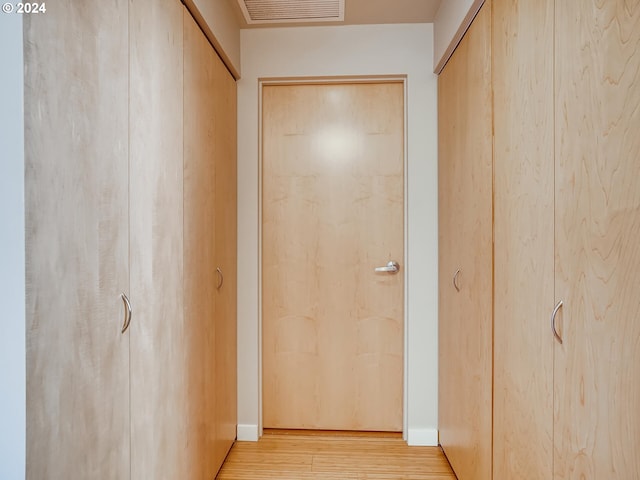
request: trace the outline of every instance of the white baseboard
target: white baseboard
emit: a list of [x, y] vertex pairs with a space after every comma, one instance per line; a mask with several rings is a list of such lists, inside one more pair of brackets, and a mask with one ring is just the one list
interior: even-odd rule
[[438, 446], [438, 429], [412, 429], [408, 429], [407, 442], [409, 446]]
[[257, 442], [259, 439], [259, 432], [258, 425], [244, 424], [238, 424], [237, 427], [237, 441], [250, 441]]

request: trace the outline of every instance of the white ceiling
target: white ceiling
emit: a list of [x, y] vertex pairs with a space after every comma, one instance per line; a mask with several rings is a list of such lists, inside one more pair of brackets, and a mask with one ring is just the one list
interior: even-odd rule
[[254, 24], [248, 25], [244, 18], [237, 0], [229, 0], [234, 6], [241, 28], [261, 28], [279, 26], [347, 25], [370, 24], [415, 23], [430, 23], [434, 21], [435, 15], [442, 0], [345, 0], [345, 22], [320, 22], [290, 23], [276, 24], [272, 23], [266, 24]]

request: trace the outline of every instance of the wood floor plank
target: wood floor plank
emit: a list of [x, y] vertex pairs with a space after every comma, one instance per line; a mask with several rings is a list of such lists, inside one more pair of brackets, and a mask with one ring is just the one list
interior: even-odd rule
[[361, 435], [344, 433], [298, 434], [278, 431], [273, 433], [267, 433], [257, 442], [236, 442], [217, 477], [218, 480], [260, 480], [267, 479], [290, 480], [457, 480], [440, 448], [436, 447], [409, 447], [400, 437]]

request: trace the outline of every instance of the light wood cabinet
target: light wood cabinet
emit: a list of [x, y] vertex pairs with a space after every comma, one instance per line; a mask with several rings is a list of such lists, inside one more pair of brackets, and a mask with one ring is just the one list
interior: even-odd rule
[[184, 83], [185, 158], [184, 162], [185, 254], [185, 310], [190, 322], [189, 349], [191, 353], [189, 384], [191, 411], [192, 462], [193, 478], [213, 478], [221, 466], [236, 436], [236, 327], [236, 124], [236, 83], [192, 17], [186, 13], [184, 20]]
[[[216, 439], [215, 416], [215, 336], [216, 273], [215, 266], [215, 156], [213, 150], [213, 96], [214, 88], [212, 60], [214, 53], [195, 22], [188, 14], [184, 16], [184, 142], [184, 198], [185, 218], [184, 229], [185, 253], [185, 312], [191, 323], [188, 341], [192, 367], [189, 372], [188, 388], [191, 405], [189, 430], [192, 437], [191, 462], [192, 478], [205, 478], [214, 471], [213, 454]], [[209, 139], [202, 143], [201, 138]]]
[[[119, 293], [129, 291], [128, 152], [128, 64], [127, 1], [116, 1], [108, 4], [63, 0], [45, 14], [24, 16], [25, 62], [25, 186], [26, 234], [26, 372], [26, 430], [27, 444], [26, 475], [27, 479], [123, 479], [129, 477], [129, 335], [120, 335], [124, 306]], [[97, 38], [110, 38], [103, 44], [96, 43]]]
[[555, 27], [555, 125], [555, 300], [565, 302], [556, 320], [562, 343], [554, 343], [554, 479], [598, 479], [625, 480], [640, 477], [640, 131], [640, 1], [604, 1], [556, 2]]
[[439, 282], [440, 286], [439, 367], [439, 422], [440, 442], [455, 472], [461, 478], [491, 480], [492, 376], [492, 158], [491, 117], [492, 111], [490, 45], [490, 8], [485, 4], [439, 78], [439, 180], [441, 188], [439, 207]]
[[129, 70], [129, 180], [130, 260], [131, 300], [134, 310], [130, 329], [131, 435], [131, 478], [181, 478], [192, 461], [189, 457], [191, 434], [187, 428], [192, 399], [187, 388], [188, 373], [192, 367], [192, 353], [186, 340], [193, 328], [185, 311], [183, 243], [183, 224], [186, 217], [183, 211], [183, 45], [182, 6], [174, 0], [145, 1], [131, 0], [129, 6], [130, 65]]
[[[617, 0], [609, 2], [534, 2], [493, 0], [482, 8], [492, 7], [493, 171], [493, 429], [493, 479], [628, 479], [640, 476], [640, 359], [638, 314], [640, 310], [640, 242], [636, 241], [640, 230], [640, 112], [640, 3]], [[453, 213], [450, 191], [441, 191], [441, 206]], [[441, 378], [441, 385], [468, 379], [458, 372], [458, 378]], [[478, 478], [476, 474], [456, 472], [461, 480]], [[440, 358], [441, 363], [457, 362], [450, 354]], [[441, 277], [441, 290], [448, 290], [446, 278]], [[475, 100], [469, 99], [466, 109], [472, 112]], [[441, 329], [448, 327], [441, 309]], [[441, 178], [441, 189], [453, 188]], [[484, 129], [479, 120], [473, 129]]]
[[237, 105], [236, 82], [218, 56], [213, 55], [213, 76], [215, 87], [213, 114], [215, 133], [213, 138], [215, 166], [215, 265], [217, 275], [215, 313], [216, 324], [215, 345], [215, 376], [216, 440], [213, 457], [216, 471], [220, 468], [236, 438], [237, 414], [237, 163]]
[[494, 299], [494, 408], [493, 445], [494, 479], [516, 478], [537, 480], [551, 478], [553, 455], [553, 339], [548, 320], [554, 305], [554, 180], [553, 59], [554, 16], [552, 0], [540, 0], [533, 2], [492, 0], [493, 16], [492, 54], [494, 105]]
[[[235, 257], [236, 253], [235, 82], [186, 9], [176, 0], [147, 1], [131, 0], [102, 7], [84, 2], [71, 2], [44, 15], [25, 17], [25, 84], [27, 263], [27, 479], [213, 479], [236, 435]], [[134, 312], [128, 329], [122, 332], [125, 310], [121, 292], [129, 297]], [[224, 285], [218, 286], [217, 266], [225, 274]]]

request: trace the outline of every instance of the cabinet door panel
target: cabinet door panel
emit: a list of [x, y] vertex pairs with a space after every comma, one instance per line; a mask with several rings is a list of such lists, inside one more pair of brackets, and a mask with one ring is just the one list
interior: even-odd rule
[[185, 321], [187, 326], [186, 338], [188, 345], [189, 436], [191, 441], [190, 478], [198, 479], [213, 478], [216, 472], [214, 465], [214, 449], [216, 434], [215, 401], [215, 296], [217, 280], [215, 262], [215, 217], [214, 213], [215, 177], [215, 157], [213, 151], [213, 104], [212, 93], [215, 88], [212, 63], [214, 54], [211, 46], [190, 14], [185, 9], [184, 14], [184, 250]]
[[494, 296], [495, 300], [494, 321], [494, 480], [513, 478], [534, 480], [551, 478], [553, 457], [553, 338], [549, 326], [549, 316], [554, 300], [554, 202], [553, 45], [553, 0], [527, 1], [493, 0], [492, 49], [494, 105]]
[[190, 360], [189, 377], [190, 401], [190, 434], [193, 446], [192, 472], [194, 478], [212, 478], [220, 468], [236, 436], [236, 89], [234, 80], [192, 17], [186, 12], [184, 21], [185, 35], [185, 62], [184, 66], [185, 96], [185, 191], [185, 293], [186, 297], [185, 314], [190, 326], [189, 337]]
[[236, 82], [215, 52], [213, 58], [215, 88], [214, 93], [215, 100], [213, 113], [214, 123], [214, 136], [212, 140], [216, 167], [215, 190], [215, 265], [222, 273], [220, 286], [217, 290], [215, 309], [215, 373], [216, 387], [215, 391], [216, 413], [216, 443], [214, 451], [214, 467], [219, 470], [236, 437], [237, 415], [237, 293], [237, 187]]
[[[439, 410], [440, 442], [458, 477], [464, 479], [487, 480], [491, 478], [492, 386], [492, 112], [490, 46], [490, 4], [486, 2], [439, 78], [440, 168], [450, 169], [451, 182], [440, 187], [453, 189], [439, 192], [445, 201], [438, 214], [450, 239], [440, 237], [440, 247], [450, 259], [449, 271], [440, 271], [440, 289], [449, 292], [441, 294], [441, 304], [439, 334]], [[457, 290], [453, 284], [453, 276], [458, 269]], [[440, 267], [448, 268], [444, 261]]]
[[189, 349], [189, 433], [192, 444], [191, 474], [189, 478], [213, 478], [217, 470], [215, 463], [216, 425], [216, 396], [218, 389], [216, 373], [216, 286], [220, 280], [216, 271], [215, 255], [216, 245], [215, 203], [216, 181], [215, 125], [218, 121], [215, 117], [215, 91], [217, 87], [214, 70], [215, 53], [191, 15], [185, 11], [184, 19], [185, 45], [184, 72], [185, 90], [184, 94], [185, 142], [184, 173], [184, 197], [185, 219], [184, 223], [185, 259], [185, 316], [189, 325], [188, 339]]
[[182, 6], [174, 0], [149, 1], [130, 0], [130, 155], [131, 295], [134, 311], [131, 327], [131, 444], [132, 458], [131, 479], [183, 479], [189, 463], [187, 366], [188, 353], [183, 307], [183, 57]]
[[[121, 334], [124, 307], [119, 293], [129, 290], [128, 249], [128, 198], [127, 1], [100, 2], [62, 0], [44, 14], [24, 16], [25, 54], [25, 120], [26, 282], [27, 412], [26, 479], [129, 479], [129, 333]], [[99, 43], [95, 38], [108, 38], [109, 42]]]
[[640, 79], [640, 2], [619, 0], [601, 1], [592, 0], [584, 2], [556, 2], [556, 200], [556, 299], [565, 301], [558, 317], [558, 328], [564, 344], [555, 346], [555, 479], [618, 480], [638, 478], [640, 471], [640, 277]]
[[439, 287], [438, 313], [439, 317], [439, 381], [438, 389], [439, 401], [439, 417], [440, 443], [444, 445], [451, 441], [447, 429], [452, 429], [456, 422], [457, 408], [449, 406], [449, 402], [460, 395], [460, 364], [450, 359], [457, 357], [456, 337], [459, 327], [460, 309], [456, 296], [456, 290], [453, 283], [461, 261], [458, 255], [463, 241], [457, 231], [460, 207], [457, 201], [459, 169], [457, 160], [459, 143], [455, 133], [455, 128], [461, 107], [457, 92], [461, 84], [451, 64], [446, 66], [438, 80], [438, 122], [439, 126], [438, 159], [438, 243], [439, 261], [438, 265]]

